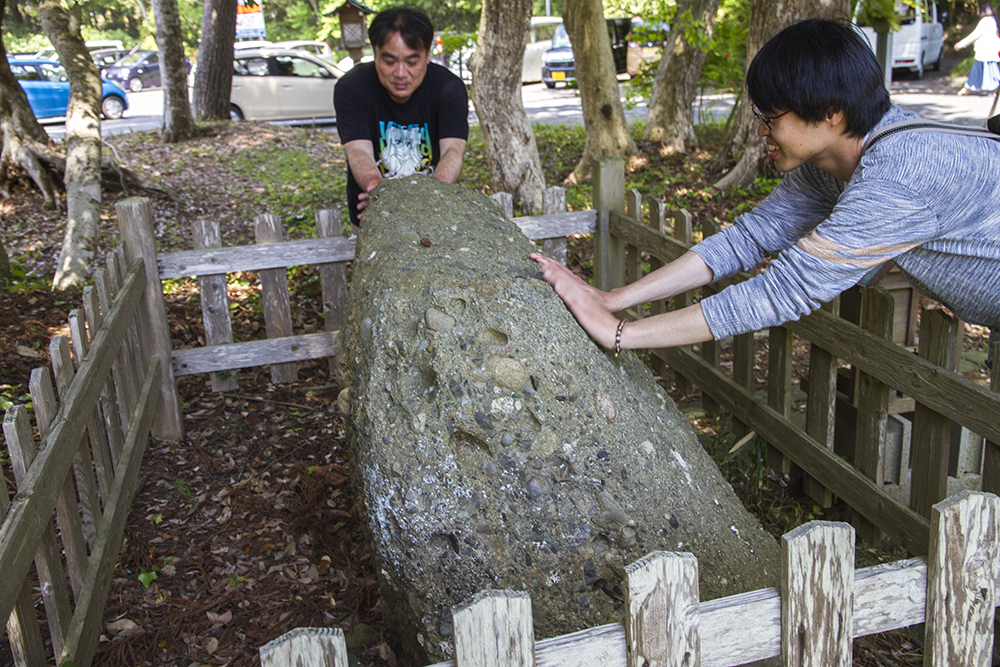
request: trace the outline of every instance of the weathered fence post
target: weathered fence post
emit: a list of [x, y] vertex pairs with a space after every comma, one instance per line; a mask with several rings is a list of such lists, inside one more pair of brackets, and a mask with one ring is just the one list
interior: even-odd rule
[[153, 422], [153, 436], [177, 441], [183, 437], [183, 422], [180, 407], [180, 402], [172, 369], [169, 329], [156, 258], [156, 244], [153, 232], [152, 214], [148, 198], [130, 197], [116, 204], [119, 229], [125, 249], [125, 259], [129, 267], [139, 258], [144, 260], [146, 281], [143, 304], [138, 313], [139, 319], [140, 345], [147, 358], [160, 357], [161, 377], [159, 410]]
[[986, 667], [991, 664], [998, 567], [1000, 528], [1000, 499], [991, 494], [965, 491], [932, 507], [925, 626], [924, 664], [930, 667]]
[[[199, 275], [198, 280], [206, 346], [233, 343], [232, 328], [227, 289], [227, 274]], [[222, 247], [220, 225], [217, 220], [210, 221], [202, 219], [195, 221], [192, 227], [193, 239], [195, 249], [202, 250]], [[233, 391], [238, 388], [237, 370], [210, 373], [212, 392]]]
[[[912, 470], [910, 507], [923, 516], [930, 517], [932, 505], [946, 498], [951, 439], [951, 420], [919, 402], [914, 411], [911, 451], [911, 466]], [[938, 310], [925, 310], [921, 316], [919, 354], [923, 358], [940, 367], [937, 373], [948, 373], [946, 366], [955, 346], [956, 324], [955, 319]]]
[[846, 524], [813, 521], [786, 534], [781, 539], [782, 572], [781, 577], [781, 612], [782, 662], [783, 666], [825, 667], [850, 666], [852, 662], [854, 565], [854, 529]]
[[348, 656], [342, 629], [336, 628], [295, 628], [261, 647], [259, 653], [261, 667], [348, 667]]
[[[720, 342], [713, 339], [700, 343], [701, 358], [713, 368], [719, 369], [721, 361], [721, 347]], [[717, 416], [721, 413], [721, 405], [702, 388], [701, 403], [706, 414]], [[719, 226], [714, 220], [704, 219], [702, 225], [703, 237], [706, 238], [719, 232]], [[707, 285], [702, 288], [702, 299], [719, 291], [719, 287], [712, 285]]]
[[[324, 319], [324, 330], [329, 332], [342, 330], [345, 322], [345, 310], [348, 292], [345, 263], [340, 262], [319, 265], [318, 269], [320, 277]], [[343, 237], [343, 231], [340, 218], [337, 211], [327, 210], [320, 210], [314, 214], [319, 238]], [[336, 360], [331, 356], [328, 360], [329, 377], [336, 377]]]
[[624, 212], [625, 204], [624, 162], [620, 158], [602, 157], [593, 161], [594, 205], [597, 212], [596, 230], [593, 240], [594, 266], [593, 270], [594, 286], [602, 290], [607, 291], [624, 284], [624, 240], [610, 235], [610, 212], [614, 210]]
[[[567, 209], [565, 188], [557, 186], [550, 186], [543, 191], [543, 214], [548, 215], [564, 213]], [[564, 238], [544, 239], [542, 246], [543, 253], [564, 265], [567, 263], [568, 245], [567, 240]]]
[[[855, 399], [856, 417], [854, 467], [881, 488], [885, 478], [886, 436], [888, 413], [889, 387], [868, 374], [858, 370]], [[881, 286], [861, 289], [860, 326], [872, 335], [891, 341], [893, 328], [895, 299]], [[881, 539], [881, 531], [867, 518], [855, 512], [852, 522], [862, 539], [871, 544], [877, 544]]]
[[[982, 491], [1000, 495], [1000, 442], [988, 439], [985, 443], [984, 460], [982, 474]], [[992, 354], [991, 390], [1000, 394], [1000, 344], [993, 345]]]
[[[767, 399], [769, 407], [786, 419], [791, 418], [791, 390], [793, 339], [792, 332], [783, 326], [775, 326], [768, 329], [768, 352]], [[771, 465], [779, 474], [787, 475], [792, 472], [792, 460], [773, 446], [768, 448]]]
[[479, 593], [469, 600], [453, 607], [452, 618], [455, 646], [455, 667], [532, 667], [534, 663], [534, 638], [530, 594], [522, 592], [485, 590]]
[[[293, 334], [290, 307], [290, 299], [287, 276], [287, 269], [282, 268], [260, 270], [259, 274], [264, 312], [266, 333], [269, 339], [288, 337]], [[256, 242], [261, 245], [281, 242], [285, 239], [280, 218], [271, 214], [263, 214], [255, 218]], [[273, 383], [294, 382], [298, 380], [298, 364], [295, 362], [271, 363], [271, 377]]]
[[[685, 209], [681, 209], [673, 214], [673, 237], [690, 248], [693, 242], [692, 221], [693, 219], [691, 213]], [[679, 393], [683, 395], [688, 395], [692, 393], [693, 387], [690, 381], [675, 371], [675, 384]], [[674, 309], [680, 310], [692, 304], [693, 300], [691, 292], [684, 292], [673, 297]]]
[[626, 567], [627, 582], [626, 601], [626, 635], [629, 667], [652, 665], [659, 667], [697, 667], [700, 663], [699, 569], [697, 559], [690, 553], [654, 552]]
[[500, 205], [504, 212], [505, 216], [510, 220], [513, 216], [513, 194], [506, 192], [499, 192], [494, 194], [489, 197]]

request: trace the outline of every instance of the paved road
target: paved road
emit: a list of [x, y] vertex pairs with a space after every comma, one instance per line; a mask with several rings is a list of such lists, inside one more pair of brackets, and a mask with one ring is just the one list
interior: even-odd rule
[[[960, 79], [952, 79], [948, 73], [953, 63], [945, 61], [940, 72], [926, 72], [922, 81], [898, 77], [892, 84], [890, 93], [894, 102], [929, 119], [968, 125], [983, 125], [994, 101], [994, 94], [961, 96], [956, 94], [964, 81]], [[542, 83], [526, 85], [522, 88], [522, 100], [529, 117], [535, 122], [551, 124], [578, 124], [582, 122], [582, 113], [577, 89], [560, 87], [550, 90]], [[153, 89], [135, 93], [128, 93], [129, 107], [121, 120], [102, 122], [102, 133], [107, 136], [124, 132], [155, 129], [162, 125], [163, 90]], [[730, 95], [711, 94], [700, 97], [694, 111], [703, 118], [723, 119], [731, 110], [734, 97]], [[644, 118], [647, 110], [644, 104], [625, 113], [629, 120]], [[47, 125], [49, 135], [61, 138], [65, 127], [60, 123]], [[330, 131], [335, 131], [335, 126], [326, 126]], [[469, 116], [475, 121], [474, 110]]]

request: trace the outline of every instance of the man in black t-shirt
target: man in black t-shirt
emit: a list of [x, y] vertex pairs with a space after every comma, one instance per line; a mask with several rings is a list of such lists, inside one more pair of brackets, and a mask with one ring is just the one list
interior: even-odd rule
[[382, 11], [373, 19], [368, 32], [375, 56], [373, 63], [360, 63], [338, 81], [334, 93], [338, 132], [346, 153], [348, 165], [348, 203], [352, 225], [357, 227], [371, 191], [382, 178], [402, 176], [414, 173], [431, 173], [441, 181], [455, 183], [459, 176], [468, 135], [468, 98], [464, 83], [447, 69], [429, 61], [434, 28], [427, 16], [413, 8], [400, 7]]

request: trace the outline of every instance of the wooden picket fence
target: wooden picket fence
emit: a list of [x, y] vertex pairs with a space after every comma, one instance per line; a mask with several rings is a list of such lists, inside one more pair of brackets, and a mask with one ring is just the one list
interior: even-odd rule
[[[781, 540], [781, 588], [759, 590], [706, 602], [699, 601], [698, 562], [692, 554], [655, 552], [627, 567], [625, 621], [534, 642], [530, 596], [527, 592], [485, 591], [453, 608], [454, 659], [432, 667], [663, 667], [728, 667], [780, 656], [783, 664], [810, 667], [851, 666], [853, 638], [925, 623], [924, 664], [928, 667], [986, 667], [991, 664], [999, 569], [1000, 497], [968, 490], [933, 507], [927, 560], [917, 558], [858, 570], [854, 568], [855, 530], [844, 523], [812, 522], [787, 533]], [[349, 661], [341, 630], [298, 628], [259, 649], [262, 667], [346, 667]]]
[[[31, 373], [29, 387], [40, 443], [36, 446], [25, 406], [12, 406], [5, 412], [3, 430], [17, 486], [13, 500], [9, 500], [5, 477], [0, 474], [0, 617], [7, 620], [7, 633], [17, 667], [43, 667], [70, 662], [80, 667], [90, 664], [103, 628], [103, 614], [150, 430], [159, 406], [160, 357], [144, 354], [152, 318], [147, 265], [117, 252], [109, 258], [109, 267], [96, 274], [96, 285], [83, 291], [83, 308], [70, 312], [71, 342], [61, 335], [50, 340], [51, 369], [39, 368]], [[29, 575], [34, 562], [49, 642], [44, 641]]]

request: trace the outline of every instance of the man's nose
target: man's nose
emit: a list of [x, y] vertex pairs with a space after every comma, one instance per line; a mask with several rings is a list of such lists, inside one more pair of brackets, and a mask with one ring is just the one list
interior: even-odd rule
[[394, 70], [394, 74], [400, 77], [405, 76], [406, 70], [405, 63], [400, 62], [396, 64]]
[[756, 132], [759, 136], [764, 137], [770, 134], [769, 128], [767, 126], [764, 122], [754, 119], [757, 124]]

